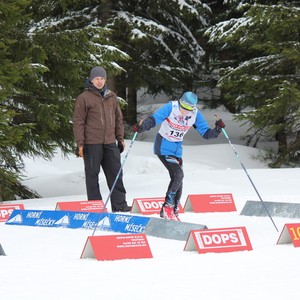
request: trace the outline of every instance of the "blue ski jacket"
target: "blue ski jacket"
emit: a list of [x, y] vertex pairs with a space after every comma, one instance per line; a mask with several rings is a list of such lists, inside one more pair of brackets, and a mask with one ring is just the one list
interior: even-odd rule
[[143, 121], [141, 125], [141, 131], [146, 131], [157, 125], [162, 124], [156, 136], [154, 144], [154, 152], [156, 155], [171, 156], [182, 158], [182, 144], [184, 136], [192, 126], [196, 129], [203, 138], [208, 139], [217, 138], [220, 133], [215, 128], [211, 129], [202, 115], [196, 107], [186, 115], [182, 115], [180, 111], [180, 105], [178, 101], [171, 101], [160, 108], [153, 114]]

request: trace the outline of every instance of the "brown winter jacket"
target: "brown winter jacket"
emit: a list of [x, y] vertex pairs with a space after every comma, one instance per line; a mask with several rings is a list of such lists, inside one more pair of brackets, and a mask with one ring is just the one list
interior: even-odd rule
[[120, 142], [124, 140], [124, 133], [123, 118], [116, 94], [108, 89], [106, 90], [103, 98], [97, 89], [90, 87], [77, 97], [75, 104], [75, 107], [73, 115], [73, 133], [78, 147], [83, 146], [86, 144], [111, 144], [116, 142], [116, 140]]

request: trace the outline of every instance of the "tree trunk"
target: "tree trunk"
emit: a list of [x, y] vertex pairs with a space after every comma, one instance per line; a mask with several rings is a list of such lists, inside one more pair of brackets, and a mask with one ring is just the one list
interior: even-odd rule
[[127, 90], [128, 90], [127, 98], [128, 100], [128, 105], [126, 111], [126, 120], [128, 124], [132, 125], [136, 123], [137, 121], [137, 91], [135, 87], [133, 87], [129, 86]]
[[114, 84], [115, 90], [114, 90], [117, 94], [118, 96], [127, 101], [126, 92], [126, 73], [123, 73], [119, 75], [114, 77]]
[[280, 153], [284, 153], [286, 152], [288, 147], [287, 136], [285, 132], [283, 131], [285, 130], [282, 130], [276, 133], [276, 138], [278, 142], [278, 151], [279, 155]]
[[109, 89], [114, 92], [118, 94], [117, 89], [117, 80], [115, 76], [108, 76], [107, 83]]
[[111, 16], [111, 12], [113, 8], [113, 1], [109, 0], [105, 0], [107, 1], [103, 1], [101, 5], [100, 19], [102, 24], [106, 26], [109, 19]]

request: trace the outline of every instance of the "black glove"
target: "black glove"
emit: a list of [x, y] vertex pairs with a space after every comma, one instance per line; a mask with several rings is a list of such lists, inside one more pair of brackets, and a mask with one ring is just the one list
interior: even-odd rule
[[124, 150], [124, 147], [122, 142], [118, 141], [118, 147], [120, 151], [121, 154]]
[[132, 128], [134, 132], [138, 132], [139, 133], [143, 132], [141, 124], [140, 126], [139, 123], [136, 123], [135, 126], [134, 124]]
[[221, 132], [222, 128], [225, 128], [225, 123], [221, 120], [223, 119], [218, 119], [215, 123], [215, 127], [218, 132]]

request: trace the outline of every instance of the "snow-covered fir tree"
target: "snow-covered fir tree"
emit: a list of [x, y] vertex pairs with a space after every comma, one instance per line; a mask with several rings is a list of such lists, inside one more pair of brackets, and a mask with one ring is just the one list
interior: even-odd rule
[[74, 150], [72, 127], [70, 123], [74, 102], [74, 98], [83, 88], [85, 77], [92, 66], [105, 63], [106, 67], [119, 70], [114, 61], [129, 58], [126, 54], [106, 43], [108, 31], [100, 27], [94, 12], [98, 6], [86, 7], [91, 1], [33, 1], [27, 0], [0, 4], [1, 51], [0, 58], [1, 143], [0, 164], [1, 185], [0, 192], [2, 199], [7, 200], [17, 197], [25, 198], [33, 194], [20, 184], [20, 176], [22, 169], [22, 155], [41, 156], [50, 159], [58, 146], [65, 154]]
[[74, 103], [74, 97], [82, 91], [85, 78], [91, 66], [102, 65], [109, 71], [109, 85], [122, 97], [128, 100], [128, 105], [124, 113], [127, 123], [135, 123], [137, 113], [137, 91], [142, 87], [152, 94], [163, 92], [172, 97], [177, 97], [185, 90], [195, 90], [200, 86], [218, 84], [221, 94], [220, 100], [229, 111], [237, 113], [235, 118], [249, 122], [250, 130], [245, 137], [249, 145], [255, 145], [262, 138], [277, 138], [280, 150], [272, 158], [274, 166], [299, 163], [300, 138], [299, 121], [299, 6], [299, 1], [227, 0], [220, 1], [180, 0], [165, 1], [153, 0], [118, 1], [108, 0], [69, 0], [51, 1], [23, 0], [0, 3], [0, 143], [0, 199], [8, 200], [18, 196], [24, 198], [33, 197], [35, 193], [20, 184], [23, 155], [41, 156], [50, 159], [58, 146], [65, 153], [73, 151], [74, 145], [70, 121]]
[[299, 38], [300, 26], [300, 9], [289, 2], [284, 3], [280, 2], [276, 5], [263, 5], [257, 4], [241, 7], [245, 11], [242, 17], [221, 22], [208, 29], [209, 42], [219, 49], [225, 53], [227, 67], [220, 70], [220, 78], [218, 84], [225, 101], [231, 103], [235, 108], [237, 113], [236, 118], [249, 123], [248, 134], [244, 137], [249, 145], [253, 141], [255, 146], [259, 140], [266, 138], [275, 138], [278, 142], [278, 153], [272, 157], [272, 166], [279, 167], [285, 164], [292, 163], [299, 164], [300, 139], [299, 141], [300, 122], [299, 107], [300, 103], [299, 80], [300, 58], [300, 42]]
[[24, 138], [33, 128], [32, 120], [26, 122], [22, 112], [23, 104], [14, 102], [14, 95], [18, 95], [27, 92], [22, 88], [18, 88], [20, 82], [25, 78], [32, 75], [34, 68], [30, 63], [29, 57], [23, 56], [18, 41], [23, 40], [26, 35], [26, 31], [23, 25], [28, 23], [30, 19], [29, 15], [25, 14], [24, 11], [29, 2], [27, 1], [16, 2], [0, 3], [0, 66], [0, 163], [0, 200], [6, 200], [14, 197], [15, 193], [24, 198], [34, 195], [20, 183], [20, 171], [23, 166], [21, 155], [26, 152], [26, 145], [23, 145]]
[[113, 29], [112, 40], [118, 48], [125, 52], [131, 57], [130, 61], [120, 63], [127, 72], [116, 79], [119, 93], [128, 99], [128, 105], [126, 115], [128, 123], [136, 123], [137, 90], [144, 86], [152, 95], [162, 91], [171, 96], [177, 95], [186, 89], [192, 90], [196, 88], [196, 82], [201, 76], [203, 65], [203, 59], [205, 52], [199, 42], [200, 30], [208, 26], [209, 7], [198, 0], [175, 1], [143, 0], [135, 1], [111, 1], [112, 14], [108, 21], [107, 27]]

